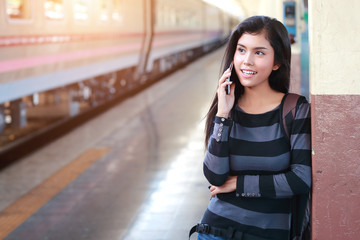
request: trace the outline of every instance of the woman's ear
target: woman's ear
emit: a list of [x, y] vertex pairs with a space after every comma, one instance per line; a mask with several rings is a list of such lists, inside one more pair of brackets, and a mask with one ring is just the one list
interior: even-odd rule
[[273, 71], [275, 71], [279, 69], [281, 65], [279, 64], [275, 64], [273, 67]]

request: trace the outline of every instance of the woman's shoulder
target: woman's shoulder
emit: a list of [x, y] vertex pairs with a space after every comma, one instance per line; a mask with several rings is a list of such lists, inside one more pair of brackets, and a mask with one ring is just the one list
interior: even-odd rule
[[292, 98], [297, 100], [297, 103], [309, 103], [309, 102], [305, 96], [297, 93], [288, 92], [290, 93], [285, 94], [283, 98], [283, 102], [285, 98], [286, 99]]
[[286, 94], [283, 101], [282, 102], [283, 114], [292, 110], [290, 109], [295, 109], [295, 118], [309, 118], [310, 116], [310, 109], [311, 105], [310, 103], [305, 96], [299, 94], [293, 93], [289, 93], [287, 94]]
[[306, 97], [302, 95], [295, 93], [288, 93], [286, 94], [285, 94], [282, 100], [281, 105], [284, 110], [289, 109], [289, 110], [296, 107], [296, 109], [301, 108], [299, 107], [306, 108], [310, 108], [310, 104]]

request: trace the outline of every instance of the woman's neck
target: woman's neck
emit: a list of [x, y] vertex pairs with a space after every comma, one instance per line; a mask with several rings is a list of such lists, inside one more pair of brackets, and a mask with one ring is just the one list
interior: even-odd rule
[[264, 113], [272, 110], [281, 104], [282, 99], [284, 95], [284, 93], [280, 92], [278, 92], [270, 88], [266, 89], [262, 89], [261, 91], [257, 90], [257, 91], [249, 89], [245, 89], [245, 91], [238, 101], [238, 106], [247, 113], [258, 114]]

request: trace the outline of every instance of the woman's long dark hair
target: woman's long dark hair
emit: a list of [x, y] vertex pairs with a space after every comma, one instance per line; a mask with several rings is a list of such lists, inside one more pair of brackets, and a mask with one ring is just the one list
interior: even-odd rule
[[[275, 64], [279, 64], [280, 66], [278, 70], [272, 72], [269, 77], [269, 84], [272, 89], [279, 92], [287, 93], [289, 89], [290, 75], [291, 49], [289, 36], [287, 31], [283, 24], [276, 19], [263, 16], [254, 16], [246, 19], [237, 26], [232, 33], [229, 39], [222, 63], [222, 73], [227, 69], [233, 60], [239, 38], [241, 37], [243, 33], [258, 34], [264, 31], [266, 35], [266, 38], [270, 43], [274, 50], [274, 60]], [[218, 99], [216, 94], [207, 115], [206, 119], [205, 134], [206, 132], [205, 145], [207, 147], [209, 138], [212, 133], [214, 119], [217, 112], [217, 107]], [[241, 84], [234, 70], [230, 80], [235, 84], [235, 100], [233, 109], [244, 92], [244, 88]]]

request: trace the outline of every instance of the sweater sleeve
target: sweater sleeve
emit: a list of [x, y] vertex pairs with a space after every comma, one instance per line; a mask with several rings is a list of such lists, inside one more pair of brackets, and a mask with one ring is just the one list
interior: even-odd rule
[[303, 98], [298, 107], [291, 131], [290, 139], [291, 151], [291, 158], [290, 167], [288, 171], [284, 173], [271, 175], [241, 175], [237, 177], [236, 195], [244, 197], [257, 197], [280, 198], [285, 198], [300, 194], [304, 194], [308, 193], [311, 187], [311, 132], [310, 109], [310, 104]]
[[233, 121], [230, 119], [215, 117], [213, 132], [210, 137], [208, 147], [205, 156], [204, 160], [203, 167], [204, 174], [211, 185], [220, 186], [224, 184], [228, 177], [230, 168], [229, 165], [229, 132], [231, 128]]

